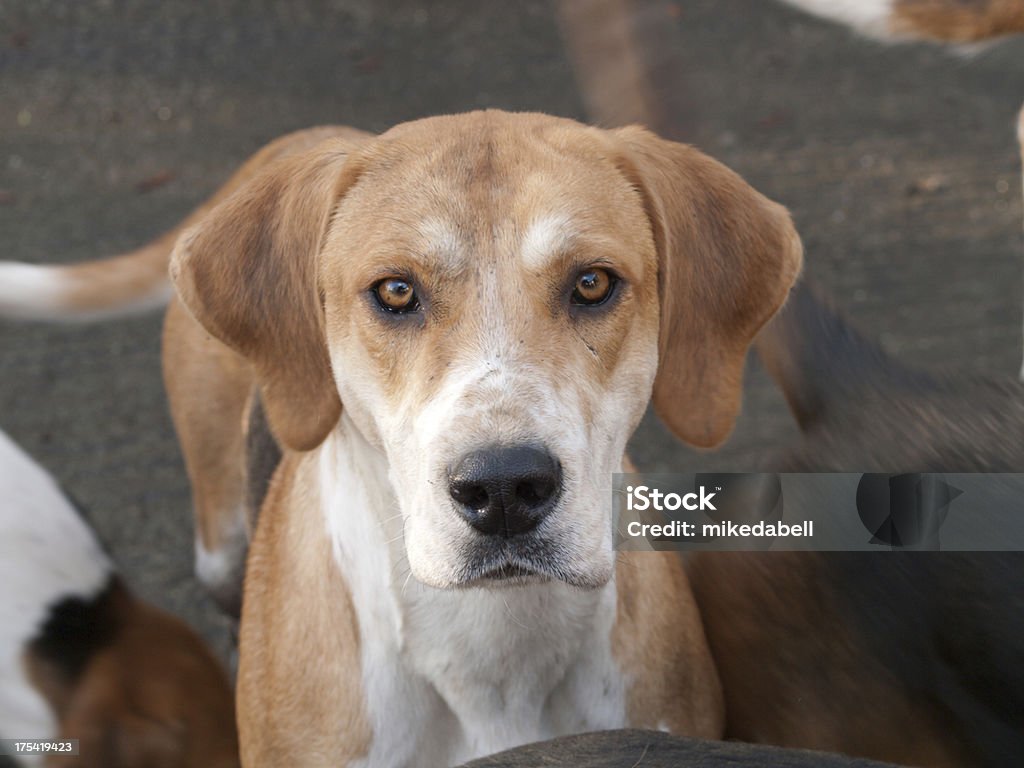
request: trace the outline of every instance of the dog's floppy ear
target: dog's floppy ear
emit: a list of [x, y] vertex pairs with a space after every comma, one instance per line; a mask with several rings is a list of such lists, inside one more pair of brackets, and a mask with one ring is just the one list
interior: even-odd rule
[[622, 168], [641, 195], [651, 224], [658, 254], [660, 307], [659, 364], [652, 398], [659, 417], [681, 438], [699, 447], [714, 447], [729, 435], [740, 407], [742, 375], [746, 353], [756, 333], [783, 303], [802, 265], [802, 245], [786, 210], [758, 193], [735, 173], [691, 147], [661, 139], [643, 129], [629, 126], [616, 132], [623, 147]]
[[297, 450], [310, 450], [324, 439], [340, 417], [341, 403], [332, 375], [325, 337], [323, 308], [318, 282], [318, 253], [333, 210], [347, 188], [358, 178], [358, 163], [349, 156], [356, 146], [348, 140], [330, 139], [304, 152], [278, 159], [207, 214], [200, 223], [180, 237], [171, 259], [171, 276], [181, 300], [199, 323], [212, 335], [247, 358], [253, 364], [272, 431], [286, 445]]

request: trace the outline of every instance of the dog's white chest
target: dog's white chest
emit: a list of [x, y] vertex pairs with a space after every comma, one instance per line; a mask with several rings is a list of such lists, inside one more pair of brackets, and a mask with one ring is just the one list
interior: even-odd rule
[[562, 734], [624, 725], [623, 684], [610, 650], [611, 625], [614, 618], [614, 586], [589, 594], [555, 582], [527, 587], [440, 592], [420, 587], [407, 602], [402, 665], [428, 683], [440, 698], [439, 717], [453, 721], [446, 741], [435, 745], [444, 763], [456, 763], [517, 745]]
[[626, 726], [624, 683], [610, 647], [616, 609], [615, 581], [590, 592], [554, 582], [515, 587], [436, 590], [406, 577], [407, 566], [395, 548], [395, 532], [379, 522], [390, 515], [371, 508], [385, 497], [336, 457], [329, 459], [330, 475], [323, 476], [328, 530], [334, 542], [336, 561], [348, 584], [358, 618], [364, 700], [361, 704], [372, 731], [368, 754], [358, 765], [371, 767], [452, 765], [514, 746], [558, 735]]
[[[479, 589], [448, 593], [410, 585], [403, 598], [401, 636], [389, 658], [373, 649], [364, 654], [364, 679], [369, 719], [375, 728], [366, 766], [403, 765], [451, 765], [518, 745], [569, 733], [625, 726], [624, 684], [610, 650], [611, 623], [614, 618], [614, 586], [597, 593], [581, 593], [558, 583], [530, 587], [493, 590]], [[364, 648], [375, 639], [364, 637]]]

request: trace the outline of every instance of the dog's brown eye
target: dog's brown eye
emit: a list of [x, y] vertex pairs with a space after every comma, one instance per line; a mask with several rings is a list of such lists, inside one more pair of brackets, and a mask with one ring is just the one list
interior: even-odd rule
[[577, 277], [572, 297], [573, 304], [589, 306], [601, 304], [609, 297], [615, 282], [612, 276], [607, 270], [599, 268], [593, 268], [581, 272]]
[[387, 278], [376, 284], [374, 291], [378, 302], [382, 308], [389, 311], [402, 313], [416, 311], [419, 307], [419, 302], [412, 283], [402, 278]]

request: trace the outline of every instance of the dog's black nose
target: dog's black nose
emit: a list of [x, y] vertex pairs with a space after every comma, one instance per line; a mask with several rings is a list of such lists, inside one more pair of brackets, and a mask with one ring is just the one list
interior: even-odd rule
[[449, 477], [449, 491], [463, 517], [475, 528], [485, 534], [509, 537], [527, 532], [535, 528], [554, 506], [560, 491], [561, 471], [558, 462], [544, 450], [527, 446], [490, 448], [472, 452], [463, 457], [452, 470]]

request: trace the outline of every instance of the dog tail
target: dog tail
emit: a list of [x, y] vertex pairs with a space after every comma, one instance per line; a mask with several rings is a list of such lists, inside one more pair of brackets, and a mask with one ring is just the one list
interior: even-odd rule
[[285, 156], [306, 150], [329, 138], [361, 139], [368, 135], [354, 129], [337, 126], [323, 126], [298, 131], [282, 136], [259, 150], [207, 200], [175, 227], [137, 250], [108, 258], [68, 265], [42, 265], [0, 261], [0, 317], [25, 320], [84, 322], [140, 313], [165, 306], [173, 293], [168, 271], [171, 253], [180, 234], [201, 220], [210, 210], [229, 196], [266, 165]]
[[1024, 33], [1024, 0], [784, 0], [789, 4], [815, 15], [848, 25], [869, 36], [886, 40], [926, 40], [963, 45], [981, 42], [1003, 36]]
[[134, 251], [104, 259], [65, 265], [47, 265], [0, 261], [0, 317], [22, 320], [84, 322], [140, 313], [166, 305], [172, 293], [168, 272], [170, 254], [181, 226]]
[[755, 342], [757, 352], [766, 369], [782, 391], [801, 429], [806, 430], [827, 417], [832, 410], [843, 407], [851, 395], [881, 387], [891, 391], [892, 385], [911, 384], [919, 387], [931, 380], [927, 375], [906, 367], [891, 357], [875, 342], [860, 333], [822, 293], [803, 279], [795, 285], [786, 304], [761, 332]]

